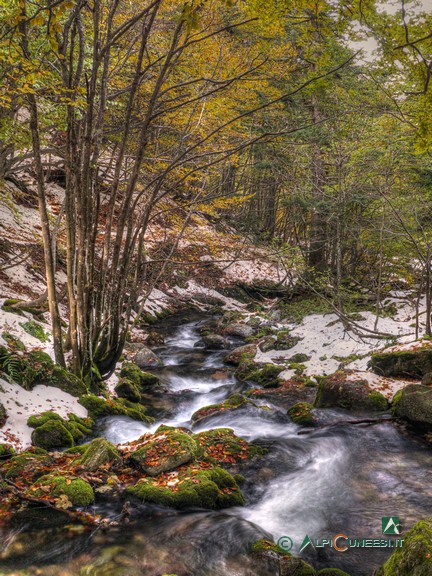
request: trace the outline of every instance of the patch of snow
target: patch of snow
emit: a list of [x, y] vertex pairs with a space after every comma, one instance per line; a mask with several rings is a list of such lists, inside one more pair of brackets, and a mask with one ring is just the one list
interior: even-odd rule
[[54, 411], [64, 418], [69, 413], [73, 413], [80, 417], [87, 417], [87, 410], [79, 403], [77, 398], [55, 387], [43, 385], [36, 385], [32, 391], [28, 391], [17, 384], [0, 379], [0, 401], [6, 409], [8, 417], [4, 426], [0, 430], [0, 442], [11, 443], [18, 451], [31, 446], [31, 434], [33, 429], [27, 426], [27, 420], [30, 415], [46, 411]]
[[369, 371], [356, 371], [347, 374], [347, 381], [352, 381], [365, 380], [371, 389], [379, 391], [388, 399], [392, 399], [396, 392], [409, 384], [412, 384], [412, 381], [400, 379], [394, 379], [383, 377]]

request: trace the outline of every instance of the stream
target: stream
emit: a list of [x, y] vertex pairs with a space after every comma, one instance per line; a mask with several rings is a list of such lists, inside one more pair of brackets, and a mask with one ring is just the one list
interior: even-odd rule
[[[319, 428], [306, 435], [299, 435], [301, 427], [294, 424], [278, 404], [261, 400], [270, 410], [248, 405], [232, 412], [220, 413], [193, 428], [194, 432], [217, 427], [230, 427], [240, 436], [268, 448], [268, 453], [251, 464], [245, 473], [246, 481], [242, 486], [247, 505], [220, 511], [195, 511], [179, 512], [142, 504], [134, 507], [129, 523], [94, 532], [63, 537], [60, 529], [36, 530], [18, 523], [17, 531], [29, 531], [25, 547], [11, 547], [11, 552], [0, 557], [0, 574], [32, 566], [30, 574], [112, 576], [116, 575], [239, 576], [276, 576], [275, 568], [258, 572], [247, 552], [251, 544], [262, 537], [276, 540], [287, 535], [294, 541], [294, 554], [307, 534], [313, 539], [327, 538], [342, 532], [352, 538], [382, 538], [381, 521], [382, 516], [399, 516], [403, 533], [417, 521], [432, 514], [432, 484], [425, 480], [432, 475], [432, 459], [430, 448], [389, 421], [370, 426], [350, 425], [347, 421], [355, 416], [342, 410], [320, 410], [320, 424], [341, 422], [328, 428]], [[154, 350], [163, 359], [164, 367], [156, 371], [163, 384], [163, 392], [148, 395], [157, 423], [151, 426], [123, 417], [108, 417], [100, 421], [97, 434], [116, 444], [136, 439], [145, 432], [154, 431], [161, 423], [191, 428], [191, 415], [199, 408], [223, 400], [233, 393], [247, 390], [251, 386], [238, 382], [224, 363], [225, 351], [207, 351], [195, 345], [200, 341], [199, 327], [208, 317], [191, 317], [178, 327], [173, 318], [162, 322], [158, 329], [165, 333], [165, 345]], [[342, 569], [352, 576], [369, 576], [390, 556], [391, 550], [383, 548], [352, 548], [342, 553], [329, 548], [313, 549], [310, 545], [301, 555], [317, 569], [330, 567]], [[96, 511], [115, 520], [120, 503], [106, 502]], [[232, 348], [243, 342], [232, 339]], [[13, 540], [13, 532], [5, 536]]]

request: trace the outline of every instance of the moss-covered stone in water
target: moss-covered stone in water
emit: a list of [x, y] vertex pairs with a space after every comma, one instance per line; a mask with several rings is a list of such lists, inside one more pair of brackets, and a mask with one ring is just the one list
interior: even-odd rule
[[259, 446], [250, 444], [243, 439], [235, 435], [233, 430], [229, 428], [219, 428], [198, 433], [194, 437], [204, 450], [204, 458], [214, 463], [222, 465], [227, 465], [256, 456], [264, 454], [266, 450]]
[[298, 402], [288, 410], [288, 414], [293, 422], [297, 424], [309, 426], [315, 424], [315, 418], [312, 412], [314, 406], [306, 402]]
[[220, 412], [230, 411], [235, 410], [247, 404], [255, 405], [252, 401], [248, 399], [244, 396], [240, 394], [234, 394], [227, 399], [223, 402], [218, 404], [209, 405], [202, 408], [193, 413], [191, 419], [195, 423]]
[[30, 449], [15, 456], [14, 456], [0, 467], [1, 474], [5, 475], [6, 479], [10, 479], [12, 480], [21, 476], [32, 479], [37, 477], [44, 473], [46, 469], [46, 467], [52, 463], [52, 459], [48, 453], [44, 450], [39, 448], [30, 448]]
[[244, 498], [233, 477], [226, 471], [221, 468], [205, 469], [206, 470], [191, 467], [179, 469], [176, 481], [171, 480], [172, 486], [161, 486], [156, 479], [142, 479], [133, 486], [126, 488], [127, 493], [144, 501], [180, 509], [199, 507], [211, 509], [217, 509], [244, 504]]
[[388, 401], [380, 392], [371, 389], [365, 380], [354, 380], [351, 376], [351, 371], [338, 371], [333, 375], [320, 379], [314, 406], [320, 408], [338, 407], [350, 410], [356, 410], [360, 411], [364, 410], [385, 411], [388, 407]]
[[151, 373], [142, 371], [137, 365], [131, 362], [125, 362], [122, 367], [120, 373], [121, 378], [128, 380], [140, 387], [152, 386], [160, 383], [159, 378]]
[[232, 364], [237, 366], [245, 362], [252, 360], [255, 356], [257, 352], [257, 348], [256, 344], [249, 344], [236, 348], [227, 354], [225, 358], [225, 363]]
[[141, 400], [141, 394], [138, 388], [138, 386], [131, 381], [123, 377], [115, 387], [115, 391], [118, 397], [123, 398], [136, 403]]
[[44, 424], [50, 420], [57, 420], [64, 423], [64, 419], [56, 413], [52, 411], [46, 411], [39, 414], [33, 415], [30, 416], [27, 421], [27, 424], [29, 427], [36, 428]]
[[15, 450], [13, 446], [9, 444], [5, 443], [0, 443], [0, 458], [4, 459], [15, 454]]
[[151, 476], [156, 476], [163, 472], [172, 470], [184, 464], [191, 462], [196, 456], [198, 452], [199, 446], [193, 436], [179, 429], [163, 426], [158, 428], [154, 434], [149, 437], [143, 436], [143, 444], [138, 443], [138, 449], [130, 454], [130, 458], [133, 463], [140, 467], [143, 471]]
[[57, 420], [48, 420], [46, 423], [36, 428], [32, 434], [32, 444], [39, 447], [49, 450], [60, 448], [65, 448], [72, 447], [74, 444], [73, 436], [63, 423]]
[[377, 576], [406, 576], [410, 575], [421, 576], [430, 576], [432, 573], [432, 518], [415, 523], [412, 529], [407, 532], [404, 538], [404, 544], [402, 548], [397, 548], [388, 560], [377, 572]]
[[[39, 478], [36, 484], [31, 488], [30, 493], [35, 496], [46, 496], [48, 493], [50, 497], [60, 497], [65, 494], [73, 506], [89, 506], [94, 500], [94, 491], [89, 483], [79, 478], [71, 476], [66, 476], [51, 474]], [[45, 487], [49, 488], [49, 492], [45, 491]]]
[[99, 467], [108, 465], [111, 466], [120, 465], [122, 461], [119, 452], [115, 446], [104, 438], [97, 438], [88, 445], [80, 461], [80, 465], [84, 467], [86, 470], [91, 472], [97, 470]]
[[87, 394], [80, 397], [79, 401], [88, 411], [91, 417], [95, 418], [112, 415], [123, 415], [128, 416], [133, 419], [149, 423], [153, 423], [153, 419], [145, 414], [145, 408], [141, 405], [132, 403], [125, 399], [115, 399], [111, 398], [107, 399], [91, 394]]

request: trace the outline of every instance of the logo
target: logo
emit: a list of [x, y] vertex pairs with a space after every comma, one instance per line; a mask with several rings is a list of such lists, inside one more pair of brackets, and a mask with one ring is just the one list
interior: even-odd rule
[[293, 542], [291, 538], [288, 536], [281, 536], [278, 540], [277, 545], [283, 550], [287, 552], [291, 550], [293, 546]]
[[392, 517], [382, 517], [382, 535], [399, 535], [401, 531], [401, 527], [399, 517], [394, 516]]
[[312, 545], [313, 548], [316, 548], [315, 547], [311, 539], [308, 535], [306, 535], [299, 549], [299, 553], [301, 553], [307, 546]]

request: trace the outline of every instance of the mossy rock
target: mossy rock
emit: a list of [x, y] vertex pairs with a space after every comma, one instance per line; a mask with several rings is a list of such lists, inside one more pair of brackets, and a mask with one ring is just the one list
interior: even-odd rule
[[149, 423], [153, 423], [154, 419], [145, 414], [145, 409], [142, 405], [131, 402], [125, 399], [117, 399], [100, 397], [93, 394], [87, 394], [79, 397], [79, 403], [87, 409], [90, 415], [93, 419], [100, 417], [114, 415], [121, 415], [128, 416], [133, 419]]
[[244, 362], [248, 360], [252, 360], [255, 356], [257, 352], [257, 344], [248, 344], [236, 348], [227, 354], [225, 358], [225, 362], [237, 366]]
[[335, 568], [325, 568], [327, 569], [320, 570], [317, 574], [317, 576], [350, 576], [350, 575], [343, 571], [339, 569]]
[[423, 345], [416, 349], [391, 352], [373, 353], [369, 364], [373, 371], [380, 375], [391, 377], [411, 378], [420, 380], [425, 374], [432, 371], [432, 347]]
[[102, 438], [97, 438], [88, 445], [80, 460], [80, 465], [87, 471], [93, 472], [102, 466], [106, 466], [113, 467], [121, 465], [122, 461], [120, 454], [116, 447], [106, 439]]
[[127, 399], [132, 402], [138, 403], [141, 399], [141, 394], [138, 388], [138, 386], [131, 381], [123, 377], [115, 387], [115, 391], [118, 397]]
[[243, 381], [251, 381], [257, 384], [263, 388], [272, 388], [279, 387], [283, 381], [279, 378], [279, 374], [286, 368], [283, 366], [272, 364], [258, 365], [254, 363], [246, 364], [248, 363], [243, 363], [237, 370], [235, 374], [237, 378]]
[[193, 436], [179, 429], [165, 426], [160, 426], [153, 435], [146, 435], [137, 441], [138, 449], [132, 452], [129, 457], [132, 462], [147, 474], [154, 477], [160, 474], [174, 469], [195, 459], [199, 451], [199, 446]]
[[315, 416], [312, 412], [314, 406], [306, 402], [298, 402], [288, 410], [288, 414], [293, 422], [300, 425], [313, 426], [316, 422]]
[[39, 448], [33, 447], [13, 457], [1, 466], [1, 473], [4, 474], [6, 479], [14, 480], [15, 478], [22, 477], [33, 479], [45, 473], [46, 469], [53, 461], [50, 455], [44, 450]]
[[266, 450], [258, 445], [250, 444], [245, 440], [235, 435], [234, 431], [229, 428], [218, 428], [197, 433], [194, 437], [203, 450], [203, 458], [215, 464], [223, 465], [229, 465], [258, 456], [265, 454]]
[[311, 357], [303, 353], [299, 353], [295, 354], [287, 360], [291, 363], [300, 364], [301, 364], [310, 360], [312, 358]]
[[377, 572], [377, 576], [406, 576], [410, 575], [421, 576], [430, 576], [432, 573], [432, 518], [430, 518], [416, 523], [412, 529], [408, 531], [404, 537], [404, 544], [402, 548], [396, 548], [389, 559]]
[[277, 350], [287, 350], [293, 348], [302, 338], [295, 336], [291, 336], [290, 332], [286, 330], [282, 330], [277, 333], [277, 338], [274, 347]]
[[218, 413], [236, 410], [248, 404], [256, 406], [253, 402], [244, 396], [240, 394], [235, 394], [227, 398], [224, 402], [217, 404], [209, 405], [201, 408], [192, 414], [191, 420], [195, 424], [205, 419]]
[[5, 443], [0, 443], [0, 457], [2, 461], [6, 458], [14, 455], [15, 454], [15, 450], [13, 446], [9, 444]]
[[153, 386], [159, 384], [160, 382], [159, 378], [151, 373], [142, 371], [137, 365], [131, 362], [125, 362], [122, 367], [120, 373], [120, 377], [125, 379], [135, 384], [139, 387], [144, 387]]
[[161, 486], [157, 479], [146, 478], [138, 481], [135, 485], [127, 488], [126, 493], [146, 502], [179, 509], [196, 508], [219, 509], [234, 506], [240, 506], [244, 504], [244, 498], [234, 478], [224, 469], [217, 467], [210, 469], [189, 468], [180, 468], [175, 478], [171, 479], [171, 486]]
[[32, 434], [32, 445], [48, 450], [51, 450], [59, 448], [68, 448], [74, 446], [74, 439], [71, 433], [67, 428], [64, 423], [60, 422], [61, 421], [51, 419], [35, 429]]
[[73, 506], [79, 506], [77, 507], [87, 506], [93, 503], [94, 499], [94, 493], [91, 485], [87, 482], [77, 477], [71, 476], [66, 476], [54, 474], [49, 474], [38, 479], [37, 483], [32, 486], [29, 493], [37, 497], [46, 496], [57, 498], [65, 495]]
[[74, 396], [79, 397], [87, 392], [87, 388], [84, 382], [79, 378], [65, 369], [55, 364], [50, 375], [45, 383], [58, 388]]
[[46, 411], [39, 414], [33, 415], [30, 416], [27, 421], [27, 424], [29, 427], [36, 428], [42, 425], [51, 420], [56, 420], [64, 423], [64, 419], [56, 413], [52, 411]]
[[392, 399], [391, 404], [391, 411], [393, 415], [397, 415], [398, 407], [400, 403], [402, 396], [402, 388], [395, 393], [395, 394]]
[[286, 556], [292, 556], [282, 548], [275, 543], [269, 540], [265, 539], [261, 539], [251, 545], [250, 551], [255, 554], [261, 554], [270, 552], [274, 554]]
[[340, 371], [330, 376], [320, 379], [319, 385], [314, 405], [315, 407], [320, 408], [340, 407], [348, 410], [359, 411], [384, 411], [388, 409], [388, 401], [380, 392], [371, 389], [365, 380], [356, 380], [348, 378], [349, 373], [344, 371]]
[[419, 384], [409, 384], [398, 392], [399, 396], [395, 395], [392, 409], [395, 414], [399, 417], [410, 422], [411, 424], [419, 426], [421, 428], [428, 429], [432, 428], [432, 387]]

